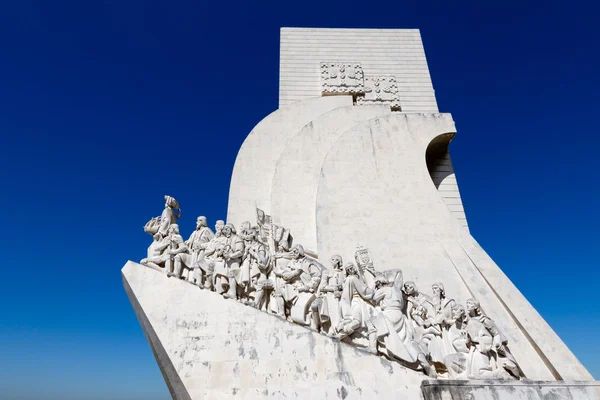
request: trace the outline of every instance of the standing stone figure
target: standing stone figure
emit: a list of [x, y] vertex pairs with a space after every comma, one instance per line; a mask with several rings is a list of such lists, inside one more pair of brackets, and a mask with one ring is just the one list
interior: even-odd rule
[[341, 320], [335, 328], [336, 338], [348, 342], [357, 344], [361, 341], [367, 339], [370, 332], [367, 324], [370, 318], [374, 316], [375, 310], [371, 304], [373, 293], [373, 289], [369, 288], [359, 275], [357, 267], [351, 262], [344, 264], [345, 276], [342, 293], [340, 300]]
[[191, 257], [186, 257], [186, 260], [183, 260], [186, 265], [192, 267], [194, 272], [194, 280], [197, 285], [202, 286], [207, 274], [202, 270], [200, 262], [205, 256], [206, 249], [211, 241], [215, 236], [211, 229], [207, 225], [207, 219], [203, 216], [199, 216], [197, 219], [196, 229], [190, 236], [186, 244], [191, 251]]
[[445, 289], [443, 284], [439, 282], [432, 285], [434, 314], [432, 316], [441, 331], [441, 336], [437, 336], [432, 339], [429, 344], [430, 356], [431, 361], [437, 366], [443, 370], [445, 369], [443, 362], [445, 356], [452, 353], [453, 349], [448, 339], [448, 330], [454, 322], [452, 310], [455, 304], [454, 300], [446, 297]]
[[331, 262], [331, 269], [323, 272], [321, 283], [316, 293], [317, 299], [312, 303], [311, 308], [313, 315], [312, 319], [313, 329], [317, 330], [329, 335], [333, 334], [333, 329], [341, 322], [341, 310], [340, 301], [343, 289], [343, 285], [345, 278], [345, 273], [343, 269], [343, 263], [341, 255], [333, 255], [330, 260]]
[[251, 229], [247, 234], [248, 239], [246, 246], [246, 257], [243, 262], [242, 269], [244, 277], [241, 282], [248, 286], [248, 292], [251, 287], [255, 290], [254, 299], [249, 303], [258, 309], [268, 309], [268, 301], [271, 292], [274, 286], [270, 277], [273, 265], [270, 251], [266, 245], [257, 240], [258, 233], [258, 229]]
[[226, 298], [237, 299], [238, 297], [238, 285], [240, 285], [240, 267], [244, 250], [244, 242], [242, 238], [236, 234], [235, 228], [232, 223], [228, 223], [222, 228], [222, 233], [225, 238], [225, 245], [222, 252], [223, 257], [225, 261], [225, 270], [227, 274], [228, 284], [228, 292], [224, 295]]
[[223, 294], [223, 289], [219, 290], [215, 285], [215, 276], [214, 272], [217, 267], [223, 265], [224, 269], [224, 260], [222, 254], [223, 249], [226, 243], [226, 239], [222, 234], [222, 230], [225, 224], [223, 220], [217, 220], [215, 224], [215, 233], [213, 238], [207, 244], [202, 257], [200, 257], [197, 263], [204, 278], [204, 289], [215, 290], [218, 294]]

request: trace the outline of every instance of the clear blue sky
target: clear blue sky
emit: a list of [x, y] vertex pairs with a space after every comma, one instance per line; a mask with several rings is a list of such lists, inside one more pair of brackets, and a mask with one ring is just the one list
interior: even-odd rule
[[193, 228], [195, 215], [206, 215], [211, 223], [226, 216], [229, 181], [237, 150], [253, 126], [278, 107], [278, 40], [280, 26], [325, 27], [420, 28], [440, 109], [452, 113], [459, 129], [451, 151], [472, 233], [590, 371], [600, 378], [599, 238], [598, 109], [600, 105], [598, 4], [575, 2], [433, 2], [415, 1], [362, 2], [284, 1], [269, 2], [57, 1], [5, 1], [0, 14], [0, 206], [7, 213], [0, 237], [2, 254], [0, 288], [0, 397], [13, 400], [46, 399], [169, 399], [169, 394], [122, 287], [120, 269], [128, 259], [141, 259], [151, 238], [141, 230], [147, 219], [160, 213], [165, 193], [175, 196], [183, 206], [182, 231], [186, 237]]

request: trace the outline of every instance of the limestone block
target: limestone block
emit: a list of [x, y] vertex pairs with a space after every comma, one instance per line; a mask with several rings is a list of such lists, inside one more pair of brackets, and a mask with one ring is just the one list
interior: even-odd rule
[[320, 334], [272, 315], [246, 306], [233, 300], [227, 300], [213, 292], [202, 290], [188, 282], [166, 277], [161, 272], [130, 261], [122, 269], [124, 286], [152, 349], [174, 399], [219, 399], [223, 398], [256, 399], [370, 399], [421, 398], [420, 384], [425, 375]]

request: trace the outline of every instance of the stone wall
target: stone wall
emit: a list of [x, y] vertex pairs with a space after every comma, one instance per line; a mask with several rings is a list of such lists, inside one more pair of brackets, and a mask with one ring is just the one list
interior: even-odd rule
[[361, 62], [365, 75], [395, 75], [400, 96], [400, 101], [403, 112], [439, 112], [428, 68], [419, 29], [335, 29], [313, 28], [281, 28], [280, 63], [280, 80], [279, 103], [280, 107], [305, 99], [321, 96], [319, 63], [327, 61], [352, 62]]
[[167, 278], [164, 273], [130, 261], [122, 269], [124, 286], [174, 399], [178, 400], [221, 399], [339, 399], [343, 400], [364, 399], [421, 399], [420, 382], [426, 375], [403, 367], [399, 364], [322, 335], [311, 330], [221, 296], [176, 278]]

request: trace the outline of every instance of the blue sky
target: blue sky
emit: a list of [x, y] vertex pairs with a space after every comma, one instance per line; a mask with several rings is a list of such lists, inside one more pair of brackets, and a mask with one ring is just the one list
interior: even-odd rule
[[459, 132], [450, 149], [472, 233], [596, 378], [600, 377], [600, 346], [596, 337], [600, 322], [598, 302], [600, 224], [597, 150], [600, 144], [597, 120], [600, 103], [598, 5], [575, 2], [353, 2], [160, 2], [154, 1], [44, 2], [22, 1], [4, 3], [0, 15], [0, 175], [3, 191], [0, 201], [7, 223], [0, 233], [1, 262], [0, 301], [3, 305], [0, 326], [0, 399], [166, 399], [171, 398], [123, 289], [119, 270], [128, 259], [138, 260], [144, 256], [150, 237], [142, 232], [145, 221], [161, 212], [164, 194], [174, 195], [183, 206], [182, 232], [189, 235], [196, 215], [206, 215], [211, 223], [226, 216], [229, 182], [237, 150], [254, 125], [278, 107], [278, 39], [280, 26], [319, 27], [420, 28], [440, 109], [453, 114]]

